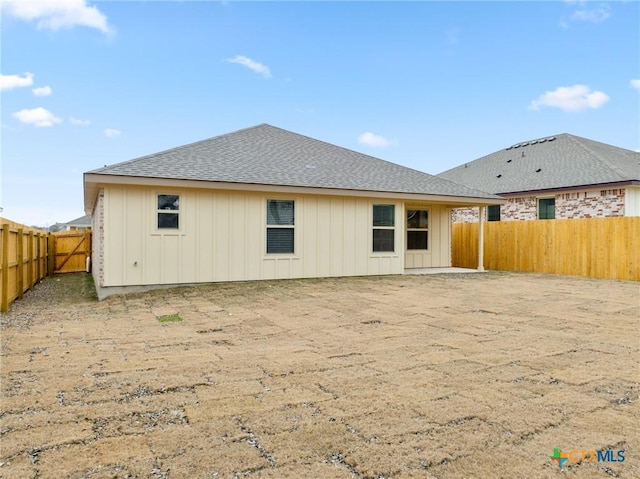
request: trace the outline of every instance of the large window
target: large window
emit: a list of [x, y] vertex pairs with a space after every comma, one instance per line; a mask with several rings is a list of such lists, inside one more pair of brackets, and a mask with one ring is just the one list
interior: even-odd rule
[[179, 203], [179, 195], [158, 194], [157, 197], [157, 229], [179, 229], [179, 218], [180, 214]]
[[295, 223], [295, 202], [292, 200], [277, 200], [269, 199], [267, 202], [267, 247], [266, 249], [268, 254], [290, 254], [294, 253]]
[[395, 252], [394, 244], [395, 230], [395, 205], [381, 204], [373, 205], [373, 252]]
[[407, 250], [428, 250], [428, 210], [407, 210]]
[[500, 205], [489, 205], [487, 209], [487, 221], [499, 221], [501, 220], [500, 213]]
[[538, 201], [538, 219], [555, 219], [555, 198], [540, 198]]

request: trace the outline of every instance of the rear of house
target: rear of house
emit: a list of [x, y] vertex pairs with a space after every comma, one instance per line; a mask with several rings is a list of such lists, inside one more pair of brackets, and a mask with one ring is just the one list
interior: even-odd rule
[[93, 274], [102, 297], [123, 287], [289, 278], [400, 274], [407, 268], [446, 267], [451, 265], [451, 209], [461, 206], [485, 205], [503, 201], [494, 195], [268, 125], [258, 126], [85, 173], [85, 210], [93, 215]]

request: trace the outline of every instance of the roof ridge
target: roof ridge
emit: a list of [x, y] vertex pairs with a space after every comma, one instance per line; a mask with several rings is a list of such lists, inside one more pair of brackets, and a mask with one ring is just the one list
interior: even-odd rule
[[322, 143], [331, 147], [336, 148], [367, 157], [371, 159], [386, 163], [395, 167], [399, 166], [405, 169], [414, 171], [415, 172], [432, 177], [437, 177], [437, 175], [432, 174], [410, 167], [381, 158], [349, 148], [315, 138], [299, 133], [265, 123], [256, 126], [266, 126], [283, 131], [287, 133], [303, 137], [316, 142]]
[[[594, 157], [597, 161], [601, 163], [606, 167], [622, 177], [623, 180], [625, 177], [625, 172], [620, 170], [619, 168], [612, 164], [605, 158], [604, 158], [599, 155], [591, 148], [581, 140], [595, 141], [569, 134], [565, 135], [573, 142]], [[605, 146], [607, 144], [601, 143]], [[611, 144], [606, 146], [612, 146]]]

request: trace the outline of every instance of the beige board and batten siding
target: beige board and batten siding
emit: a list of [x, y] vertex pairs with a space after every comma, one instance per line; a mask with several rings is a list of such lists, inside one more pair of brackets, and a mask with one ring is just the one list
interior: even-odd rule
[[[405, 266], [405, 241], [404, 202], [397, 199], [372, 198], [348, 196], [329, 196], [241, 191], [120, 186], [108, 186], [103, 188], [97, 207], [102, 208], [102, 244], [96, 244], [95, 253], [112, 259], [106, 262], [97, 261], [103, 272], [94, 272], [99, 285], [103, 287], [317, 277], [402, 274]], [[267, 199], [295, 199], [295, 254], [266, 254], [266, 203]], [[430, 218], [429, 249], [415, 267], [450, 266], [449, 208], [429, 204]], [[372, 253], [372, 212], [374, 204], [395, 204], [395, 253]], [[158, 230], [156, 223], [158, 194], [178, 194], [180, 198], [178, 230]]]
[[451, 266], [451, 209], [440, 205], [436, 205], [432, 204], [428, 205], [412, 203], [406, 203], [405, 210], [419, 210], [423, 209], [428, 211], [428, 244], [426, 250], [410, 250], [405, 248], [405, 269], [427, 268], [434, 267], [447, 267]]

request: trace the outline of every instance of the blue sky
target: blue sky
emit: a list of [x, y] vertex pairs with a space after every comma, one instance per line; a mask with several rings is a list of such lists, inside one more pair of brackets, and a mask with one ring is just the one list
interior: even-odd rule
[[522, 141], [565, 132], [634, 150], [640, 150], [640, 5], [639, 1], [385, 2], [188, 2], [52, 0], [38, 2], [3, 0], [1, 27], [1, 164], [0, 215], [20, 223], [45, 226], [83, 216], [82, 172], [266, 122], [279, 127], [434, 174]]

